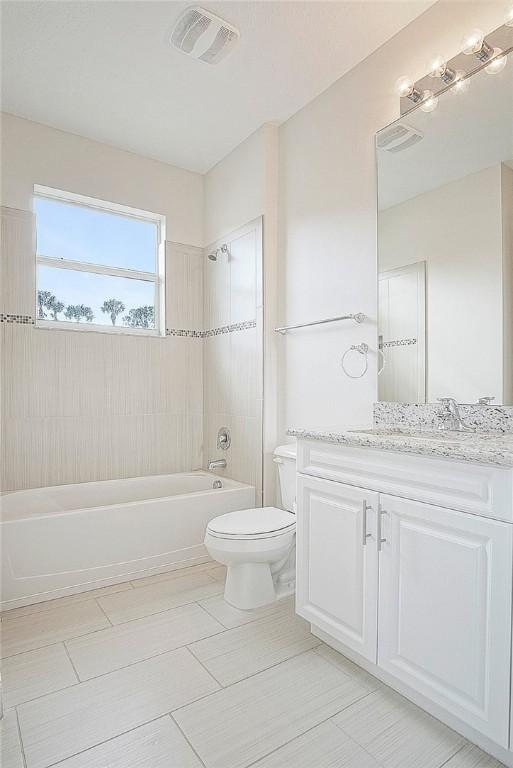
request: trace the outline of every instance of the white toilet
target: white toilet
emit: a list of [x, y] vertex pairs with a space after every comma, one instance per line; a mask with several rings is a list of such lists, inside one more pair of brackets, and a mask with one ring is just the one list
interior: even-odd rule
[[227, 574], [224, 597], [227, 602], [237, 608], [247, 610], [271, 603], [279, 598], [293, 593], [295, 588], [295, 533], [296, 529], [295, 512], [296, 458], [295, 445], [287, 445], [276, 448], [274, 462], [278, 464], [282, 504], [286, 510], [273, 507], [247, 509], [224, 514], [212, 520], [207, 527], [204, 543], [211, 557], [218, 562], [227, 566]]

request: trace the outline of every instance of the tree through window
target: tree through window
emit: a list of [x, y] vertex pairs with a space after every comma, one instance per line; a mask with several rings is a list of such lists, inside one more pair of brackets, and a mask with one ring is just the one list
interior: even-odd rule
[[156, 334], [164, 332], [164, 287], [161, 280], [164, 270], [165, 217], [159, 215], [35, 185], [34, 191], [37, 237], [37, 281], [36, 316], [38, 325], [90, 326], [96, 329]]

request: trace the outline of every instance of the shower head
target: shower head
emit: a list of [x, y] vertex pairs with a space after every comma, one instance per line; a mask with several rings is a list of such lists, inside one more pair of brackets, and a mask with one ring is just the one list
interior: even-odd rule
[[229, 253], [227, 244], [223, 244], [220, 248], [218, 248], [214, 251], [208, 254], [208, 259], [214, 262], [216, 262], [220, 253], [223, 254], [227, 254]]

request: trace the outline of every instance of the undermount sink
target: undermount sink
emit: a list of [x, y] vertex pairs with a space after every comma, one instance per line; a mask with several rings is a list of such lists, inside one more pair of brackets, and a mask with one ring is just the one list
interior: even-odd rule
[[501, 433], [484, 433], [448, 430], [422, 430], [405, 427], [389, 426], [391, 427], [378, 427], [367, 429], [355, 429], [350, 431], [356, 434], [364, 434], [379, 437], [395, 438], [394, 437], [410, 438], [422, 440], [430, 440], [456, 442], [463, 442], [476, 439], [483, 440], [495, 440], [501, 436]]

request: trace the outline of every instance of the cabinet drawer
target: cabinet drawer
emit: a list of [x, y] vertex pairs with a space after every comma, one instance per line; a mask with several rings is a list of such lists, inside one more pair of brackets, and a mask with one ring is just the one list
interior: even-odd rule
[[365, 448], [359, 448], [299, 439], [298, 443], [297, 460], [297, 471], [303, 474], [332, 480], [401, 497], [433, 504], [507, 522], [513, 522], [513, 473], [512, 469], [402, 453]]

